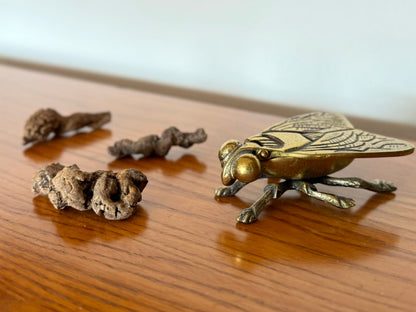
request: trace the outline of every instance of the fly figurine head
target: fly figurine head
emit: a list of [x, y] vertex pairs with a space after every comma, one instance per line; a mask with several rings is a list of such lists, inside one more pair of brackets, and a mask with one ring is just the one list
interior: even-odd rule
[[223, 171], [221, 177], [224, 185], [229, 185], [233, 183], [237, 180], [243, 183], [250, 183], [261, 177], [263, 170], [263, 162], [267, 161], [271, 154], [269, 150], [262, 148], [256, 143], [247, 141], [243, 144], [242, 144], [236, 140], [229, 140], [222, 145], [219, 151], [219, 157]]

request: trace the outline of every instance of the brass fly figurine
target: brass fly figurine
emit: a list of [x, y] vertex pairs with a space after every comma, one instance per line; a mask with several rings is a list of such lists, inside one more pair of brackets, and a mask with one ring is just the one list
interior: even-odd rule
[[225, 186], [216, 188], [215, 195], [221, 197], [234, 195], [247, 184], [261, 178], [278, 178], [286, 180], [279, 183], [270, 183], [265, 187], [263, 195], [250, 207], [242, 211], [236, 220], [243, 223], [253, 223], [270, 200], [278, 198], [286, 191], [291, 189], [296, 190], [340, 208], [349, 208], [355, 205], [354, 199], [318, 191], [315, 184], [319, 183], [328, 185], [361, 188], [376, 192], [394, 192], [396, 188], [393, 183], [381, 180], [366, 181], [360, 178], [353, 177], [343, 178], [330, 177], [329, 175], [346, 167], [356, 158], [399, 156], [410, 154], [414, 151], [414, 146], [404, 141], [379, 135], [356, 129], [343, 115], [323, 112], [316, 112], [307, 114], [295, 116], [274, 125], [259, 134], [246, 139], [243, 144], [235, 140], [226, 141], [219, 150], [219, 157], [222, 168], [222, 181]]

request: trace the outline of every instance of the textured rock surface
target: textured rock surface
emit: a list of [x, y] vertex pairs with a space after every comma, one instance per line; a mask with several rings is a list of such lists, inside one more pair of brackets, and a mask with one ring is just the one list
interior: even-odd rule
[[74, 131], [87, 126], [93, 129], [99, 128], [103, 125], [111, 120], [111, 116], [110, 112], [96, 113], [97, 114], [89, 113], [75, 113], [69, 116], [62, 116], [53, 109], [48, 108], [46, 109], [41, 109], [32, 114], [26, 122], [24, 129], [24, 135], [23, 140], [25, 144], [33, 142], [40, 142], [46, 140], [51, 133], [58, 135], [70, 131]]
[[125, 139], [115, 142], [114, 145], [108, 148], [110, 154], [118, 158], [139, 154], [143, 155], [143, 158], [155, 156], [160, 157], [165, 156], [173, 145], [180, 146], [186, 148], [190, 148], [193, 144], [205, 142], [207, 138], [205, 131], [201, 127], [192, 133], [185, 133], [174, 127], [170, 127], [164, 131], [160, 137], [156, 135], [149, 135], [141, 138], [136, 141]]
[[143, 173], [136, 169], [125, 169], [117, 173], [110, 171], [96, 171], [92, 173], [81, 171], [77, 165], [72, 165], [66, 167], [58, 163], [53, 163], [40, 170], [34, 177], [33, 190], [35, 194], [43, 195], [47, 196], [55, 208], [62, 209], [69, 206], [81, 211], [92, 209], [99, 215], [103, 215], [106, 219], [115, 220], [120, 220], [128, 218], [135, 212], [137, 203], [142, 199], [141, 194], [148, 182], [147, 178]]

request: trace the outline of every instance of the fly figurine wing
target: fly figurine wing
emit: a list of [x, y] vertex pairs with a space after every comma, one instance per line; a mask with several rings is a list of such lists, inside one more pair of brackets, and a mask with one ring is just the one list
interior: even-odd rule
[[413, 152], [414, 146], [404, 141], [375, 134], [354, 128], [352, 124], [342, 115], [333, 113], [317, 112], [292, 117], [282, 122], [276, 124], [266, 129], [260, 134], [249, 138], [248, 140], [255, 142], [268, 149], [286, 153], [300, 157], [323, 157], [327, 156], [336, 157], [363, 158], [364, 157], [381, 157], [407, 155]]
[[409, 154], [414, 150], [413, 145], [401, 140], [382, 136], [357, 129], [350, 130], [337, 131], [326, 133], [323, 136], [307, 145], [301, 147], [299, 150], [302, 154], [310, 154], [315, 155], [330, 154], [334, 156], [359, 158], [370, 157], [378, 157], [397, 156]]
[[291, 117], [282, 122], [276, 124], [263, 131], [263, 133], [284, 132], [293, 132], [302, 133], [308, 135], [312, 135], [316, 133], [320, 133], [329, 131], [334, 130], [339, 130], [354, 129], [353, 125], [350, 123], [346, 117], [340, 114], [324, 112], [315, 112]]

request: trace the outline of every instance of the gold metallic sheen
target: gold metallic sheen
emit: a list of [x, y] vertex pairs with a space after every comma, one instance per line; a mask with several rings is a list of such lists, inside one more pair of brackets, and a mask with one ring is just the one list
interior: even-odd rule
[[234, 177], [240, 181], [244, 183], [248, 183], [252, 181], [257, 179], [260, 175], [261, 168], [259, 159], [255, 156], [251, 154], [247, 154], [238, 158], [236, 162], [235, 171]]
[[246, 139], [243, 144], [235, 140], [226, 141], [219, 150], [219, 157], [222, 168], [222, 181], [225, 187], [216, 188], [215, 195], [220, 196], [232, 196], [247, 184], [261, 178], [279, 178], [287, 180], [280, 183], [272, 183], [267, 186], [262, 197], [250, 207], [241, 212], [237, 220], [244, 223], [251, 223], [256, 221], [258, 215], [269, 200], [280, 197], [285, 191], [291, 189], [299, 191], [340, 208], [350, 208], [356, 203], [351, 199], [325, 193], [318, 192], [315, 183], [368, 189], [375, 192], [393, 192], [396, 188], [392, 183], [380, 180], [370, 182], [357, 178], [336, 178], [327, 176], [344, 168], [356, 158], [399, 156], [410, 154], [414, 151], [414, 146], [404, 141], [379, 135], [356, 129], [352, 125], [343, 115], [323, 112], [317, 112], [295, 116], [274, 125], [266, 129], [259, 134]]

